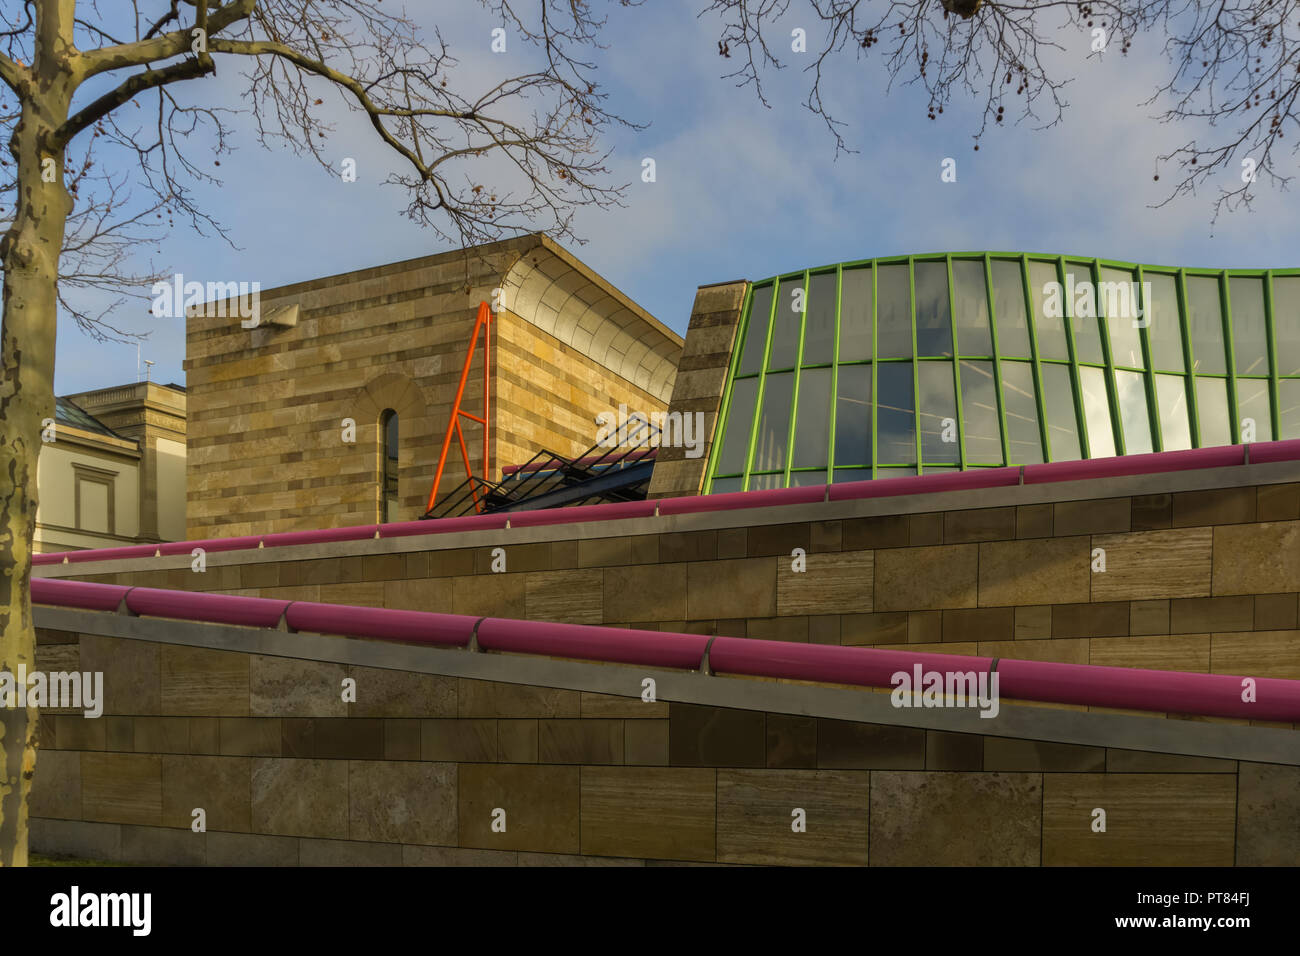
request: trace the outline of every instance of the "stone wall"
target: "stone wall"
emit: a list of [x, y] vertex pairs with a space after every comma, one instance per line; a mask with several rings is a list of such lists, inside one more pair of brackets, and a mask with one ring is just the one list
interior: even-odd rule
[[[34, 851], [127, 862], [207, 865], [638, 865], [653, 863], [908, 865], [1168, 865], [1295, 864], [1300, 861], [1300, 768], [1033, 741], [637, 699], [42, 630], [41, 666], [103, 670], [108, 694], [103, 718], [44, 712], [31, 807]], [[1107, 810], [1106, 833], [1091, 830], [1095, 807]], [[344, 678], [356, 680], [356, 703], [340, 699]], [[206, 833], [191, 830], [195, 807], [206, 813]], [[796, 809], [806, 816], [806, 833], [792, 830]], [[492, 829], [497, 809], [505, 811], [505, 832]]]
[[[429, 611], [1078, 663], [1300, 679], [1300, 631], [1297, 627], [1297, 595], [1300, 590], [1300, 483], [1288, 482], [1080, 499], [1104, 492], [1107, 483], [998, 489], [982, 492], [720, 513], [339, 544], [283, 558], [273, 550], [209, 555], [206, 573], [192, 573], [188, 557], [122, 562], [110, 574], [70, 565], [42, 569], [43, 573], [116, 583]], [[1157, 475], [1109, 485], [1149, 487], [1193, 479]], [[506, 547], [506, 573], [492, 573], [492, 548]], [[791, 554], [796, 547], [807, 551], [807, 571], [794, 572]], [[1106, 550], [1106, 573], [1090, 571], [1095, 548]], [[1062, 500], [1014, 504], [1033, 494]], [[969, 507], [999, 497], [996, 507]]]
[[683, 447], [664, 448], [659, 452], [648, 496], [654, 498], [693, 495], [701, 492], [713, 442], [745, 296], [749, 285], [745, 280], [702, 287], [697, 291], [669, 411], [684, 416], [697, 414], [702, 425], [702, 453], [689, 459]]
[[[415, 520], [425, 511], [480, 301], [492, 302], [518, 271], [534, 275], [554, 261], [566, 270], [553, 287], [544, 274], [527, 286], [555, 303], [550, 330], [503, 309], [493, 327], [495, 361], [491, 376], [493, 445], [490, 477], [499, 479], [501, 466], [525, 461], [544, 446], [563, 455], [579, 455], [596, 442], [595, 414], [625, 402], [632, 410], [661, 411], [667, 402], [592, 356], [605, 356], [590, 343], [610, 344], [635, 333], [661, 351], [680, 350], [680, 340], [628, 301], [600, 292], [591, 305], [557, 288], [579, 276], [585, 288], [601, 291], [609, 285], [554, 244], [532, 236], [262, 291], [262, 325], [244, 330], [237, 316], [192, 315], [187, 319], [188, 447], [187, 472], [188, 537], [192, 539], [373, 523], [380, 517], [380, 415], [390, 407], [399, 414], [399, 512], [388, 520]], [[482, 412], [482, 351], [471, 366], [462, 408], [476, 415]], [[482, 475], [482, 426], [462, 419], [473, 472]], [[460, 453], [453, 441], [439, 497], [465, 479]], [[298, 307], [292, 328], [271, 323], [276, 310]], [[355, 421], [355, 442], [345, 442], [344, 419]], [[672, 388], [659, 357], [658, 389]], [[542, 309], [544, 303], [522, 296], [518, 308]], [[585, 338], [574, 337], [580, 321]]]

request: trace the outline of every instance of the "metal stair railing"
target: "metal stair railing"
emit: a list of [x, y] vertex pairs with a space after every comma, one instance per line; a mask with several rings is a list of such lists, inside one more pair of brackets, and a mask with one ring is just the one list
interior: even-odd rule
[[[535, 507], [550, 507], [581, 503], [591, 499], [609, 501], [643, 500], [644, 496], [644, 479], [648, 479], [648, 468], [643, 480], [622, 487], [614, 480], [598, 482], [590, 495], [555, 495], [559, 491], [578, 488], [615, 470], [648, 464], [643, 461], [656, 446], [660, 429], [642, 418], [632, 418], [618, 427], [606, 441], [597, 443], [576, 458], [569, 458], [543, 448], [509, 476], [497, 482], [473, 476], [466, 479], [422, 517], [430, 519], [492, 513], [509, 510], [530, 510], [527, 502], [536, 501]], [[560, 502], [556, 505], [542, 504], [543, 500]]]

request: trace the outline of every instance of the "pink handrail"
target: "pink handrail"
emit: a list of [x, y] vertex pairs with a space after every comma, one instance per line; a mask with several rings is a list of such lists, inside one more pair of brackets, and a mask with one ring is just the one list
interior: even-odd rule
[[1024, 466], [923, 475], [904, 478], [672, 498], [612, 505], [607, 503], [553, 509], [542, 512], [500, 512], [484, 515], [204, 540], [38, 554], [32, 560], [38, 566], [153, 556], [155, 550], [166, 556], [189, 554], [195, 546], [214, 552], [331, 542], [504, 529], [508, 520], [513, 525], [565, 524], [618, 519], [633, 516], [662, 516], [953, 491], [1030, 484], [1077, 481], [1223, 467], [1245, 464], [1300, 461], [1300, 438], [1272, 442], [1153, 453]]
[[264, 599], [230, 595], [126, 587], [56, 579], [31, 580], [31, 599], [36, 604], [105, 612], [115, 611], [122, 604], [138, 615], [262, 628], [278, 627], [281, 623], [317, 633], [410, 643], [465, 647], [475, 637], [483, 650], [689, 670], [708, 668], [717, 673], [872, 687], [893, 687], [896, 673], [912, 674], [917, 665], [927, 672], [998, 675], [1000, 696], [1021, 700], [1282, 722], [1300, 722], [1300, 681], [967, 656], [607, 628], [578, 625]]

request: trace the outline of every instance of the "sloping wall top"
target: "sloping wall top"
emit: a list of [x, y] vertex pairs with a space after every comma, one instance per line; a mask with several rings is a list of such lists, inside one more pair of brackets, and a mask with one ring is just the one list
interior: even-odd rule
[[505, 308], [667, 403], [670, 399], [683, 344], [683, 340], [558, 245], [546, 239], [524, 252], [504, 276]]

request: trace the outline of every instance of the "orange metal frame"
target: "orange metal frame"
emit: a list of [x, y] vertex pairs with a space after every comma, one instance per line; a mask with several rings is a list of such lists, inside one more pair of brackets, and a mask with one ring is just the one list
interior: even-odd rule
[[[486, 480], [489, 474], [490, 410], [489, 386], [490, 378], [490, 334], [491, 310], [486, 302], [480, 302], [470, 344], [453, 406], [448, 429], [442, 447], [432, 488], [426, 508], [426, 512], [433, 508], [445, 466], [453, 435], [457, 438], [464, 462], [467, 478], [473, 479], [467, 447], [460, 423], [461, 416], [483, 425], [483, 441], [482, 476]], [[480, 329], [483, 333], [483, 413], [482, 418], [464, 410], [461, 406], [473, 359], [477, 349]], [[479, 499], [478, 490], [470, 483], [476, 512], [482, 513], [483, 504]]]

